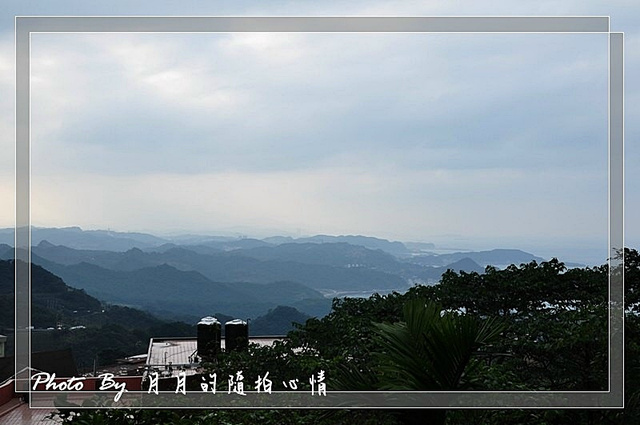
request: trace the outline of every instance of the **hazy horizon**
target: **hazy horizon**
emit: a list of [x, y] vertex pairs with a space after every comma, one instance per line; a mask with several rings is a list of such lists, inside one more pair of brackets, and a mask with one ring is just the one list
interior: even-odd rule
[[607, 241], [587, 240], [573, 240], [549, 239], [525, 240], [517, 238], [502, 239], [498, 238], [488, 239], [472, 238], [461, 235], [431, 235], [427, 237], [406, 239], [393, 238], [378, 234], [342, 233], [290, 233], [273, 229], [218, 229], [202, 230], [194, 229], [179, 231], [165, 231], [141, 228], [127, 229], [89, 227], [73, 225], [63, 226], [44, 226], [32, 224], [33, 228], [46, 229], [52, 229], [79, 228], [83, 231], [109, 231], [119, 233], [138, 233], [149, 234], [164, 239], [170, 239], [188, 236], [213, 237], [226, 237], [234, 239], [247, 238], [263, 239], [279, 236], [297, 239], [318, 236], [364, 236], [387, 240], [392, 242], [413, 243], [431, 243], [435, 245], [433, 252], [443, 251], [484, 251], [496, 249], [518, 249], [546, 259], [556, 258], [566, 263], [575, 263], [594, 266], [606, 263], [608, 254]]

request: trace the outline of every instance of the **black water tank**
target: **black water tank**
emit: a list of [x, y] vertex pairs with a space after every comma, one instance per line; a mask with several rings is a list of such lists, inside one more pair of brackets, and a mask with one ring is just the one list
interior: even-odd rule
[[216, 356], [221, 351], [221, 323], [214, 317], [208, 316], [201, 319], [201, 320], [197, 325], [197, 350], [200, 357], [207, 360]]
[[229, 352], [235, 350], [239, 351], [244, 350], [248, 347], [248, 323], [239, 319], [235, 319], [225, 323], [225, 351]]

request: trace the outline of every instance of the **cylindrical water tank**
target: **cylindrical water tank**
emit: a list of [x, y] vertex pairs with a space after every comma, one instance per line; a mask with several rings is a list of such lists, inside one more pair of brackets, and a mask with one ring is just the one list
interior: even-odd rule
[[197, 347], [198, 355], [202, 358], [207, 359], [215, 357], [221, 349], [221, 323], [214, 317], [208, 316], [201, 319], [201, 320], [197, 325]]
[[235, 319], [225, 323], [225, 350], [228, 352], [234, 350], [245, 350], [248, 346], [248, 323], [239, 319]]

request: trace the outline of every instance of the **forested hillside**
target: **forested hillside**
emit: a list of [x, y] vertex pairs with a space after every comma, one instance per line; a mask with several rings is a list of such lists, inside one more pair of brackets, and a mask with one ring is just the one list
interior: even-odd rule
[[[132, 308], [104, 303], [88, 295], [83, 291], [68, 286], [57, 276], [37, 265], [32, 266], [32, 350], [43, 351], [70, 348], [80, 369], [91, 368], [95, 359], [98, 366], [111, 364], [118, 358], [147, 352], [150, 337], [196, 337], [195, 320], [189, 323], [162, 320], [146, 312]], [[277, 307], [255, 320], [251, 327], [251, 334], [282, 335], [292, 328], [292, 322], [303, 322], [309, 317], [290, 307]], [[9, 260], [0, 262], [0, 334], [12, 336], [14, 327], [14, 262]], [[237, 317], [228, 312], [211, 310], [223, 322]], [[283, 289], [288, 285], [283, 283]]]

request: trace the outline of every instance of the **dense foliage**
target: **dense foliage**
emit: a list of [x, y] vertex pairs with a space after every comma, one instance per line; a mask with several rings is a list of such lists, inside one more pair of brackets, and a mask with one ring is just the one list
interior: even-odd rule
[[[329, 390], [346, 389], [450, 389], [501, 390], [607, 390], [608, 276], [607, 267], [567, 269], [561, 261], [553, 260], [548, 262], [513, 265], [503, 270], [487, 267], [484, 273], [446, 272], [438, 286], [414, 286], [405, 294], [375, 295], [367, 299], [351, 298], [334, 300], [331, 313], [322, 319], [310, 319], [289, 334], [289, 339], [271, 348], [250, 347], [249, 352], [226, 354], [210, 367], [234, 369], [240, 367], [249, 375], [269, 370], [274, 381], [293, 376], [305, 376], [320, 369], [327, 373]], [[548, 410], [387, 411], [154, 411], [146, 410], [82, 412], [78, 415], [65, 417], [66, 423], [186, 423], [219, 424], [262, 423], [266, 424], [347, 423], [355, 422], [382, 424], [409, 423], [486, 424], [589, 424], [640, 423], [638, 408], [640, 397], [640, 326], [638, 296], [640, 292], [640, 254], [634, 250], [625, 250], [625, 278], [627, 295], [626, 342], [626, 411], [606, 410]]]

